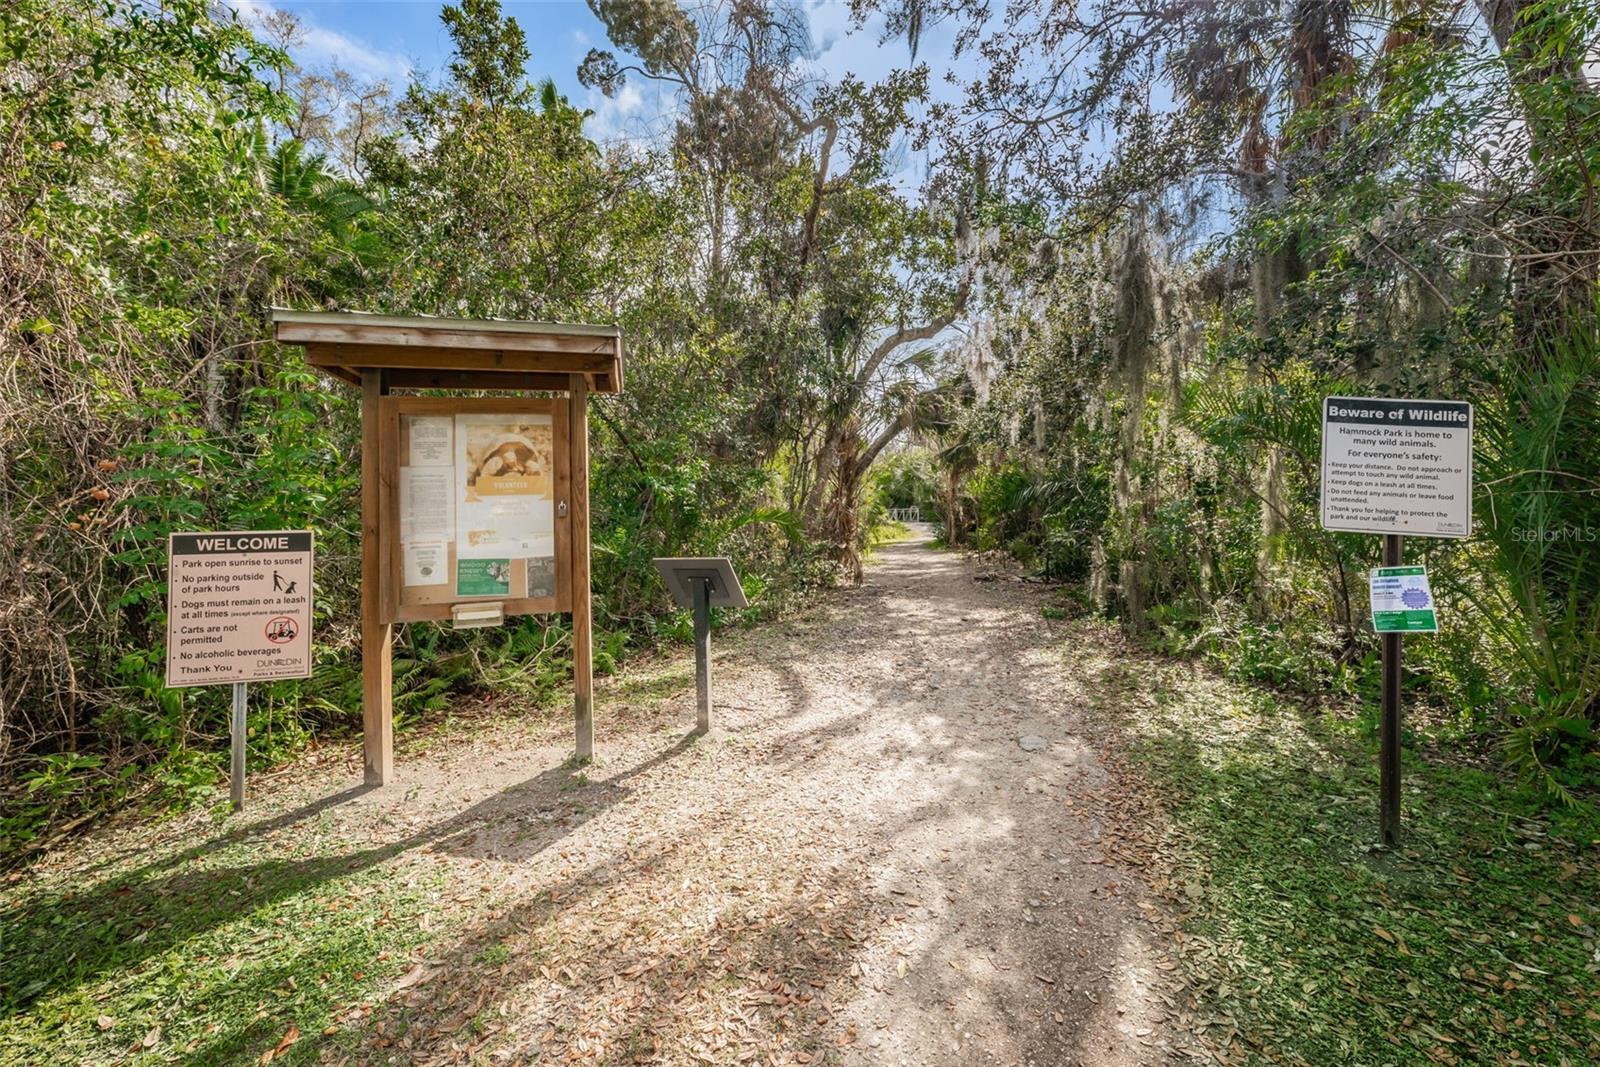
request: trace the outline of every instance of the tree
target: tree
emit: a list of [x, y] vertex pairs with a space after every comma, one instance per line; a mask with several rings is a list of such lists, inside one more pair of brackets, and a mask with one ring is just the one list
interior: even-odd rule
[[441, 18], [454, 44], [455, 54], [447, 66], [454, 84], [471, 99], [492, 109], [524, 102], [530, 92], [525, 67], [530, 56], [524, 33], [514, 18], [502, 15], [499, 0], [462, 0], [460, 7], [445, 5]]
[[324, 70], [306, 70], [291, 57], [307, 40], [301, 17], [283, 8], [268, 8], [256, 15], [255, 29], [281, 56], [276, 67], [278, 93], [290, 103], [286, 117], [273, 130], [276, 139], [298, 141], [335, 160], [342, 174], [354, 177], [365, 175], [364, 151], [381, 137], [393, 132], [394, 116], [391, 87], [383, 80], [363, 84], [350, 72], [337, 66]]
[[[701, 292], [718, 337], [753, 339], [746, 362], [728, 368], [759, 394], [748, 415], [750, 434], [765, 455], [786, 447], [798, 461], [789, 496], [814, 531], [830, 530], [839, 545], [854, 537], [854, 515], [863, 473], [901, 426], [897, 413], [879, 422], [878, 404], [913, 368], [895, 357], [904, 347], [929, 341], [961, 316], [970, 291], [970, 267], [955, 263], [953, 239], [958, 210], [907, 205], [890, 186], [887, 154], [912, 102], [925, 92], [923, 72], [905, 72], [874, 88], [849, 79], [835, 86], [818, 87], [805, 75], [808, 40], [799, 12], [763, 3], [707, 3], [696, 6], [617, 4], [596, 0], [591, 6], [632, 60], [599, 50], [590, 53], [579, 72], [586, 83], [615, 94], [632, 75], [674, 86], [683, 109], [672, 138], [679, 187], [694, 200], [707, 237]], [[860, 438], [875, 421], [883, 432], [876, 448]], [[822, 505], [833, 492], [835, 522], [823, 522]]]
[[1528, 255], [1519, 258], [1524, 286], [1531, 291], [1524, 305], [1520, 333], [1524, 341], [1533, 341], [1550, 318], [1565, 326], [1591, 315], [1593, 287], [1600, 278], [1600, 253], [1595, 252], [1600, 231], [1596, 166], [1600, 159], [1595, 137], [1600, 134], [1600, 96], [1584, 63], [1592, 62], [1600, 21], [1593, 5], [1561, 0], [1477, 0], [1477, 6], [1496, 44], [1517, 97], [1538, 188], [1534, 192], [1545, 215], [1530, 233]]
[[436, 89], [414, 80], [398, 108], [399, 133], [382, 139], [367, 152], [370, 180], [387, 198], [385, 242], [399, 257], [383, 300], [392, 308], [426, 313], [547, 320], [578, 319], [616, 296], [627, 283], [630, 251], [628, 224], [641, 200], [649, 200], [625, 162], [605, 159], [583, 132], [584, 115], [548, 86], [534, 87], [521, 69], [529, 53], [516, 20], [501, 16], [497, 0], [471, 0], [441, 15], [456, 48], [447, 82]]
[[[231, 431], [251, 388], [272, 376], [260, 359], [261, 307], [285, 296], [284, 263], [320, 244], [316, 226], [261, 190], [261, 129], [284, 115], [265, 80], [282, 57], [260, 43], [233, 17], [216, 17], [207, 4], [178, 0], [160, 5], [20, 2], [0, 13], [9, 74], [0, 95], [0, 169], [0, 306], [7, 308], [0, 340], [0, 580], [0, 776], [11, 777], [20, 759], [86, 747], [109, 735], [134, 746], [185, 725], [175, 717], [126, 736], [111, 709], [144, 682], [156, 649], [160, 586], [151, 563], [169, 526], [204, 515], [213, 501], [204, 478], [231, 454], [215, 443]], [[156, 441], [168, 449], [146, 467]]]

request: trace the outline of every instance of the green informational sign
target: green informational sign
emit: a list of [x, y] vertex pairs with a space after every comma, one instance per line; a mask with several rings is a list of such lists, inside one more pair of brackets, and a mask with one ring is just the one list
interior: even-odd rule
[[457, 560], [456, 591], [457, 596], [506, 596], [510, 592], [511, 559], [491, 559], [461, 559]]
[[1375, 630], [1380, 633], [1438, 632], [1438, 621], [1425, 567], [1421, 566], [1376, 567], [1370, 572], [1369, 587], [1371, 610]]

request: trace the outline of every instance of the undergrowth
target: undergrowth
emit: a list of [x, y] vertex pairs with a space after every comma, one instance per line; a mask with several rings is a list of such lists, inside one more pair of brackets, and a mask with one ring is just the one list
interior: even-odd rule
[[1142, 660], [1107, 663], [1096, 687], [1098, 711], [1116, 727], [1128, 769], [1148, 792], [1150, 816], [1130, 833], [1177, 917], [1181, 963], [1213, 1039], [1239, 1062], [1308, 1064], [1491, 1063], [1583, 1064], [1600, 1061], [1600, 817], [1591, 799], [1553, 808], [1537, 790], [1463, 763], [1425, 760], [1408, 748], [1404, 774], [1404, 840], [1397, 851], [1377, 849], [1377, 753], [1359, 721], [1307, 709], [1254, 685], [1224, 679], [1195, 664]]

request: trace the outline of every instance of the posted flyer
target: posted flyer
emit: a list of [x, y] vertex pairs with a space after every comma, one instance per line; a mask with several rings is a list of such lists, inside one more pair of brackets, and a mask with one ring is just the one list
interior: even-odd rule
[[397, 474], [398, 532], [402, 586], [409, 588], [440, 586], [456, 597], [551, 597], [555, 595], [555, 487], [554, 418], [548, 413], [466, 413], [451, 415], [404, 415], [404, 451]]

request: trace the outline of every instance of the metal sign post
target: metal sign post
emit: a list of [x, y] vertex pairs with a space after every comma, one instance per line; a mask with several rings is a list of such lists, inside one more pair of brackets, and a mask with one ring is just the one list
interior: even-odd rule
[[693, 594], [693, 619], [696, 660], [697, 704], [697, 731], [703, 733], [709, 731], [711, 716], [710, 617], [711, 581], [705, 578], [692, 578]]
[[233, 810], [244, 808], [246, 762], [248, 682], [310, 678], [312, 671], [312, 583], [314, 568], [314, 537], [311, 531], [238, 531], [205, 533], [189, 532], [169, 534], [166, 686], [173, 688], [220, 684], [232, 684], [230, 727], [230, 791]]
[[[1320, 495], [1321, 526], [1330, 530], [1382, 534], [1384, 568], [1402, 567], [1405, 534], [1443, 538], [1469, 537], [1472, 518], [1472, 406], [1470, 402], [1334, 396], [1323, 399]], [[1382, 671], [1380, 742], [1380, 832], [1383, 845], [1392, 847], [1399, 842], [1401, 818], [1401, 709], [1402, 633], [1373, 618], [1381, 639]]]
[[232, 808], [236, 811], [243, 809], [244, 803], [246, 768], [246, 713], [248, 694], [248, 682], [235, 682], [233, 686], [230, 732], [231, 754], [231, 796]]
[[[1401, 685], [1403, 634], [1399, 632], [1382, 633], [1382, 682], [1380, 742], [1380, 826], [1383, 845], [1392, 847], [1399, 842], [1401, 814]], [[1403, 565], [1403, 535], [1387, 534], [1383, 540], [1383, 564], [1392, 567]]]
[[715, 607], [747, 607], [748, 602], [729, 560], [721, 557], [682, 557], [678, 558], [656, 558], [654, 562], [675, 602], [692, 611], [696, 657], [697, 733], [706, 733], [710, 730], [711, 705], [710, 608]]

